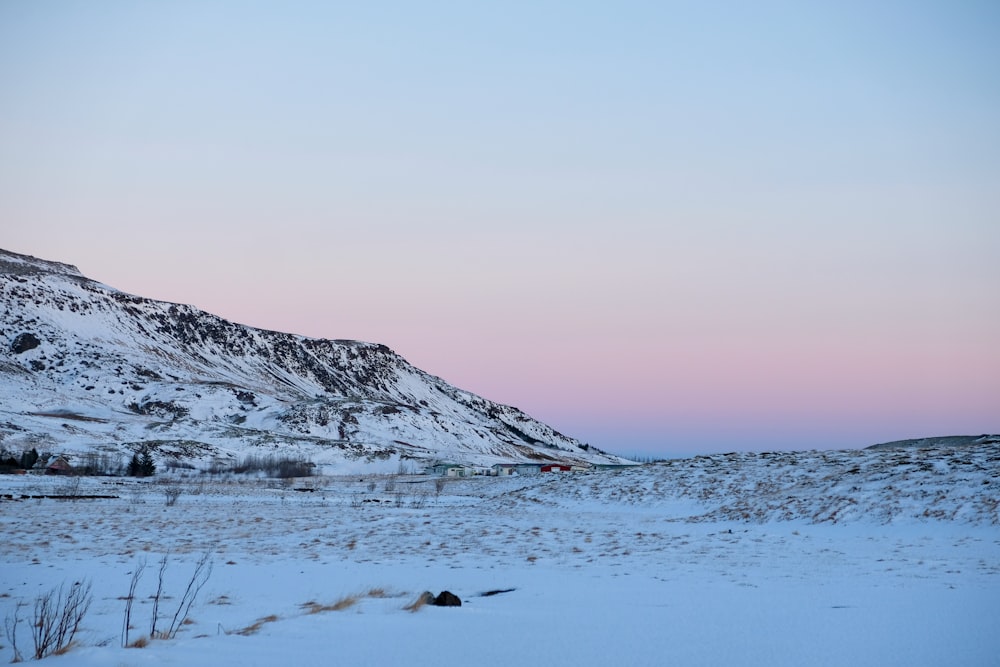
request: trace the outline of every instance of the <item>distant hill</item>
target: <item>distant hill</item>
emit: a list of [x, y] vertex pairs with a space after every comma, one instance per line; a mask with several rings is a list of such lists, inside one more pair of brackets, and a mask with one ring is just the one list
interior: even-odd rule
[[976, 436], [942, 436], [894, 441], [872, 445], [867, 449], [914, 448], [953, 447], [986, 444], [1000, 444], [1000, 435], [989, 435], [985, 434]]
[[162, 302], [128, 294], [86, 278], [74, 267], [0, 250], [0, 448], [15, 456], [32, 448], [50, 453], [95, 452], [126, 456], [145, 446], [160, 460], [176, 459], [195, 463], [231, 460], [250, 454], [300, 457], [338, 469], [438, 462], [488, 465], [501, 462], [571, 462], [601, 464], [628, 463], [559, 432], [513, 407], [494, 403], [416, 368], [384, 345], [348, 340], [315, 339], [236, 324], [187, 305]]

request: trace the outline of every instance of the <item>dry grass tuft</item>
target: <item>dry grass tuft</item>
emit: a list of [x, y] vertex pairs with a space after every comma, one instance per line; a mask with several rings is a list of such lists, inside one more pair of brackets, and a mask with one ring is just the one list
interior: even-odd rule
[[403, 610], [411, 612], [417, 612], [429, 603], [430, 603], [434, 596], [428, 592], [423, 592], [413, 602], [403, 607]]
[[354, 605], [362, 598], [357, 595], [348, 595], [330, 604], [323, 605], [315, 601], [309, 601], [299, 606], [309, 615], [332, 611], [341, 611]]
[[374, 587], [363, 593], [344, 596], [338, 600], [330, 604], [322, 604], [314, 600], [307, 601], [298, 606], [308, 615], [332, 611], [341, 611], [349, 608], [355, 605], [360, 601], [367, 598], [376, 599], [381, 599], [393, 597], [386, 589], [379, 587]]
[[308, 614], [318, 613], [323, 608], [317, 601], [311, 600], [298, 605]]
[[75, 641], [71, 641], [71, 642], [53, 651], [51, 655], [59, 656], [64, 655], [77, 645]]
[[352, 596], [346, 596], [324, 608], [324, 611], [340, 611], [354, 606], [360, 599], [358, 596], [350, 595]]
[[149, 645], [150, 641], [148, 637], [143, 636], [138, 638], [134, 641], [128, 645], [128, 648], [144, 648]]
[[266, 624], [275, 622], [279, 620], [279, 616], [273, 614], [259, 619], [254, 623], [231, 634], [235, 634], [243, 636], [247, 636], [255, 634]]

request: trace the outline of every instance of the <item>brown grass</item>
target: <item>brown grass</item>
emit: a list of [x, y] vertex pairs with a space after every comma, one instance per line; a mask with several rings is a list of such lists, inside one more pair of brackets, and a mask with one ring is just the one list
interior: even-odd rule
[[332, 611], [341, 611], [351, 607], [357, 603], [361, 598], [361, 596], [355, 595], [348, 595], [330, 604], [321, 604], [315, 601], [309, 601], [299, 606], [309, 615]]
[[354, 606], [360, 598], [357, 596], [346, 596], [328, 606], [323, 611], [340, 611]]
[[256, 634], [264, 625], [278, 621], [280, 617], [274, 614], [261, 618], [252, 624], [246, 627], [229, 634], [235, 634], [245, 636]]
[[150, 641], [148, 637], [143, 636], [138, 638], [128, 645], [129, 648], [144, 648], [149, 645]]
[[425, 592], [419, 595], [413, 602], [403, 607], [403, 610], [411, 612], [417, 612], [430, 602], [431, 597], [429, 593]]
[[345, 596], [329, 604], [322, 604], [314, 600], [311, 600], [301, 604], [300, 607], [305, 613], [309, 615], [333, 611], [341, 611], [349, 608], [353, 606], [363, 599], [369, 598], [374, 599], [381, 599], [393, 596], [385, 589], [380, 587], [376, 587], [362, 593]]
[[61, 656], [67, 653], [77, 645], [75, 641], [73, 641], [53, 651], [51, 655]]

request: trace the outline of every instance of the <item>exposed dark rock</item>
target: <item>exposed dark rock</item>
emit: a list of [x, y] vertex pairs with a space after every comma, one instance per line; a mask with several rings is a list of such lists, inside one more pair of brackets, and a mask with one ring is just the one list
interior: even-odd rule
[[36, 348], [41, 344], [41, 340], [33, 334], [29, 332], [25, 332], [18, 335], [13, 341], [11, 346], [14, 353], [19, 354], [30, 350]]
[[462, 602], [458, 596], [446, 590], [442, 592], [430, 603], [435, 606], [461, 606]]
[[127, 406], [129, 410], [137, 414], [155, 416], [163, 418], [171, 418], [176, 419], [186, 416], [189, 412], [188, 408], [170, 402], [160, 401], [148, 401], [141, 404], [133, 402]]

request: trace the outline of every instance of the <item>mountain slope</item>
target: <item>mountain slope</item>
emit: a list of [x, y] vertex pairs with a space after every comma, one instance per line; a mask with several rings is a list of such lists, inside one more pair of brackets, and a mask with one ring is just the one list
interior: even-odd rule
[[319, 463], [344, 465], [401, 459], [482, 464], [502, 462], [555, 460], [613, 464], [625, 462], [567, 437], [513, 407], [500, 405], [455, 387], [416, 368], [385, 346], [357, 341], [314, 339], [239, 325], [186, 305], [161, 302], [127, 294], [86, 278], [74, 267], [0, 250], [0, 448], [15, 452], [32, 448], [52, 452], [96, 450], [127, 453], [146, 443], [160, 457], [208, 460], [260, 453], [307, 457]]

